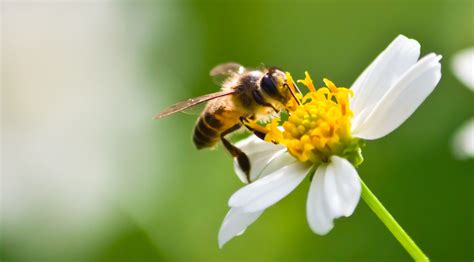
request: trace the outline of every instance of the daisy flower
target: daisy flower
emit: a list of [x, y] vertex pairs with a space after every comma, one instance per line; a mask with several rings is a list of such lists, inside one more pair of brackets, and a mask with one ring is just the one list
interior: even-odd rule
[[[417, 41], [400, 35], [370, 64], [354, 83], [351, 89], [337, 86], [328, 79], [324, 79], [325, 86], [316, 89], [308, 73], [305, 79], [298, 81], [306, 86], [310, 91], [296, 103], [288, 106], [289, 118], [276, 118], [264, 127], [258, 127], [254, 122], [253, 127], [267, 134], [264, 141], [252, 136], [236, 144], [249, 156], [252, 167], [250, 175], [251, 182], [233, 194], [228, 203], [231, 208], [225, 217], [219, 233], [218, 240], [220, 248], [235, 236], [240, 234], [268, 208], [292, 192], [306, 177], [310, 177], [310, 183], [306, 208], [307, 221], [312, 231], [321, 235], [327, 234], [334, 226], [333, 219], [352, 215], [362, 194], [363, 198], [402, 243], [408, 245], [409, 253], [420, 258], [425, 257], [383, 207], [359, 178], [356, 167], [362, 163], [361, 147], [365, 140], [372, 140], [380, 138], [392, 132], [408, 118], [433, 90], [441, 78], [440, 55], [429, 54], [420, 59], [420, 45]], [[235, 172], [245, 182], [245, 176], [236, 163]], [[295, 89], [291, 76], [287, 74], [290, 87]]]
[[[465, 159], [474, 158], [474, 117], [471, 117], [471, 119], [467, 121], [456, 131], [452, 140], [452, 149], [454, 154], [456, 158], [461, 160]], [[452, 70], [457, 78], [467, 87], [472, 91], [474, 91], [474, 47], [469, 48], [459, 52], [454, 56], [451, 65]]]

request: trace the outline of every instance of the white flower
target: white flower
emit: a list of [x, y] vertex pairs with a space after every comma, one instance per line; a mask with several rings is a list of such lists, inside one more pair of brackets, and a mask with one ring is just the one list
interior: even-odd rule
[[[352, 163], [340, 154], [331, 155], [318, 163], [307, 161], [303, 162], [288, 152], [285, 146], [268, 143], [252, 136], [236, 144], [249, 156], [252, 167], [250, 178], [253, 182], [245, 186], [233, 194], [228, 203], [231, 208], [224, 220], [219, 233], [218, 240], [220, 248], [235, 236], [240, 234], [263, 213], [263, 211], [289, 194], [309, 175], [313, 175], [307, 199], [307, 218], [310, 228], [316, 233], [322, 235], [327, 234], [333, 227], [333, 220], [343, 216], [348, 217], [353, 213], [360, 198], [361, 186], [357, 172]], [[377, 139], [390, 133], [405, 121], [434, 89], [441, 77], [440, 55], [429, 54], [419, 60], [420, 46], [417, 41], [400, 35], [376, 58], [354, 83], [352, 87], [354, 95], [350, 102], [350, 108], [354, 114], [350, 131], [352, 137], [367, 140]], [[236, 164], [235, 172], [242, 178], [242, 172]]]
[[452, 143], [452, 148], [456, 158], [461, 160], [463, 159], [474, 158], [474, 117], [473, 117], [461, 126], [455, 133]]
[[452, 61], [451, 66], [456, 77], [462, 82], [470, 89], [474, 92], [474, 47], [469, 48], [459, 52], [454, 56]]
[[[463, 159], [474, 158], [474, 118], [471, 118], [458, 129], [455, 133], [452, 142], [452, 149], [455, 157], [459, 159]], [[451, 66], [454, 73], [457, 78], [463, 83], [472, 91], [474, 91], [474, 48], [470, 48], [459, 52], [453, 58]]]

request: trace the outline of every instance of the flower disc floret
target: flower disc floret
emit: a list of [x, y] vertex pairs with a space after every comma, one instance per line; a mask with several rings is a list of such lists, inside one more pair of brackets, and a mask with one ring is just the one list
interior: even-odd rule
[[[310, 92], [306, 94], [296, 106], [287, 107], [289, 115], [287, 121], [282, 121], [281, 118], [277, 118], [267, 125], [268, 131], [265, 140], [285, 145], [290, 153], [299, 160], [303, 162], [309, 161], [316, 164], [323, 162], [327, 162], [330, 156], [337, 155], [344, 157], [357, 165], [361, 163], [362, 159], [359, 140], [351, 136], [351, 121], [353, 114], [349, 106], [349, 99], [352, 95], [352, 91], [343, 87], [338, 87], [328, 79], [324, 79], [325, 86], [315, 89], [311, 79], [308, 73], [306, 73], [306, 79], [298, 81], [309, 87]], [[277, 127], [281, 125], [283, 129]]]

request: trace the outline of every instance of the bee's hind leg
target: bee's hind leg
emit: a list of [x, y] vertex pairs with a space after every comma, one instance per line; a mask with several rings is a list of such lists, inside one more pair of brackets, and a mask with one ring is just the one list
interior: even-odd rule
[[255, 129], [248, 124], [248, 119], [242, 116], [240, 119], [241, 123], [251, 132], [259, 138], [263, 140], [265, 140], [266, 133], [259, 131]]
[[226, 135], [235, 131], [239, 129], [242, 125], [239, 123], [230, 128], [225, 131], [220, 135], [221, 139], [222, 142], [224, 146], [237, 161], [240, 167], [245, 174], [246, 176], [247, 182], [250, 183], [250, 168], [251, 168], [249, 159], [245, 153], [241, 150], [228, 141], [225, 137]]

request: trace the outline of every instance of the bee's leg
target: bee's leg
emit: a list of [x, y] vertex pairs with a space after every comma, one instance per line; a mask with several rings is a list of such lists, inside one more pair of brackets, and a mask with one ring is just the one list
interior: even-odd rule
[[254, 133], [257, 137], [263, 140], [265, 139], [266, 133], [256, 130], [250, 126], [248, 125], [248, 121], [246, 117], [242, 116], [240, 119], [241, 123], [250, 131]]
[[242, 125], [239, 123], [225, 131], [220, 135], [221, 139], [222, 142], [224, 146], [237, 161], [240, 167], [245, 174], [247, 179], [247, 182], [250, 183], [250, 168], [251, 168], [249, 159], [245, 153], [228, 141], [225, 137], [226, 135], [235, 131], [239, 129]]

